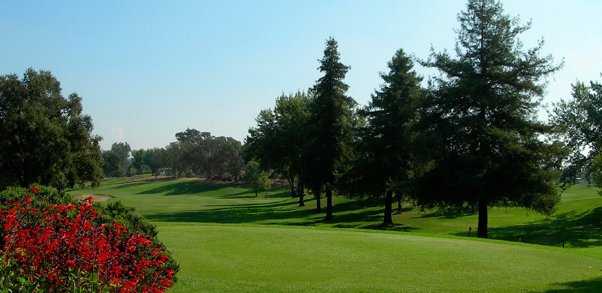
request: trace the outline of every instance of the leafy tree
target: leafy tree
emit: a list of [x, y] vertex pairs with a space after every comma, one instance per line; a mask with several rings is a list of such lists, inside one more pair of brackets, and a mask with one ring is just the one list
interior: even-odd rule
[[103, 152], [104, 172], [105, 175], [111, 177], [122, 177], [127, 175], [128, 173], [130, 163], [129, 159], [131, 148], [127, 142], [122, 142], [118, 143], [113, 143], [111, 149]]
[[186, 129], [185, 131], [176, 133], [177, 142], [170, 144], [166, 149], [165, 161], [168, 162], [174, 172], [178, 175], [193, 175], [202, 176], [211, 179], [232, 179], [236, 180], [240, 176], [243, 167], [241, 154], [242, 150], [242, 146], [240, 142], [230, 137], [216, 137], [207, 132], [201, 132], [195, 129]]
[[[602, 154], [597, 154], [599, 155], [594, 156], [592, 160], [591, 167], [591, 174], [592, 180], [596, 187], [600, 189], [602, 189]], [[602, 190], [600, 190], [599, 189], [599, 194], [602, 195]]]
[[278, 153], [276, 140], [277, 134], [277, 124], [275, 115], [271, 109], [261, 110], [256, 119], [257, 126], [249, 129], [247, 137], [245, 139], [245, 143], [243, 155], [246, 161], [256, 160], [264, 170], [274, 169], [277, 164], [275, 161]]
[[27, 186], [35, 182], [53, 186], [62, 189], [89, 182], [97, 185], [102, 177], [99, 142], [102, 138], [92, 135], [92, 121], [90, 117], [82, 114], [81, 98], [76, 94], [71, 94], [66, 98], [62, 95], [59, 81], [49, 71], [36, 71], [28, 68], [21, 80], [14, 74], [0, 76], [0, 132], [2, 136], [0, 143], [0, 187], [12, 185]]
[[271, 181], [268, 173], [262, 170], [260, 164], [256, 161], [249, 161], [245, 167], [244, 178], [246, 183], [251, 185], [255, 193], [256, 198], [259, 192], [267, 190], [271, 187]]
[[140, 150], [135, 150], [131, 151], [131, 157], [132, 155], [130, 166], [136, 170], [135, 174], [143, 174], [145, 169], [149, 168], [148, 167], [145, 163], [144, 159], [146, 155], [146, 151], [143, 149], [138, 149]]
[[352, 108], [355, 102], [345, 94], [348, 87], [343, 81], [349, 67], [341, 63], [337, 42], [332, 38], [327, 40], [323, 58], [319, 60], [320, 64], [319, 69], [323, 76], [319, 78], [312, 91], [315, 96], [315, 100], [311, 114], [310, 122], [313, 127], [312, 132], [308, 146], [309, 150], [309, 164], [312, 175], [311, 179], [318, 201], [320, 190], [324, 188], [327, 201], [326, 214], [326, 220], [332, 219], [333, 204], [332, 206], [333, 189], [336, 182], [336, 176], [337, 172], [348, 158], [349, 146], [352, 136]]
[[258, 160], [264, 169], [270, 169], [287, 179], [291, 192], [299, 197], [299, 205], [304, 206], [303, 157], [309, 120], [311, 98], [307, 93], [298, 92], [290, 95], [282, 95], [276, 99], [276, 105], [273, 110], [262, 110], [257, 118], [257, 126], [250, 129], [245, 145], [245, 155], [248, 160]]
[[551, 160], [554, 156], [554, 147], [541, 138], [551, 130], [536, 120], [537, 98], [543, 94], [545, 84], [542, 79], [560, 68], [549, 57], [540, 57], [543, 42], [528, 50], [524, 50], [517, 36], [529, 29], [529, 25], [521, 25], [518, 20], [505, 14], [500, 1], [488, 0], [469, 0], [466, 11], [459, 13], [459, 27], [455, 58], [446, 53], [433, 53], [430, 60], [424, 64], [442, 72], [442, 77], [434, 80], [433, 92], [428, 99], [421, 133], [428, 137], [428, 154], [432, 160], [432, 167], [418, 179], [416, 194], [420, 204], [427, 205], [438, 203], [457, 205], [478, 205], [478, 237], [487, 237], [488, 207], [494, 204], [507, 204], [524, 206], [544, 212], [550, 212], [559, 199], [554, 180], [555, 165]]
[[397, 193], [400, 201], [402, 194], [410, 192], [409, 187], [412, 179], [415, 129], [415, 125], [418, 118], [418, 107], [422, 96], [421, 81], [413, 69], [413, 62], [400, 48], [388, 64], [389, 71], [380, 75], [384, 83], [378, 91], [372, 96], [372, 100], [363, 112], [368, 124], [361, 131], [361, 139], [359, 143], [359, 150], [354, 166], [350, 172], [352, 179], [347, 185], [352, 188], [351, 192], [363, 194], [365, 193], [384, 198], [385, 207], [384, 212], [384, 225], [392, 225], [392, 213], [393, 193]]
[[151, 172], [154, 176], [158, 176], [162, 168], [166, 168], [169, 166], [167, 158], [166, 150], [162, 148], [153, 148], [144, 151], [143, 164], [150, 168]]
[[568, 149], [568, 161], [562, 173], [561, 180], [564, 183], [575, 183], [578, 177], [583, 175], [588, 179], [592, 170], [592, 161], [596, 155], [602, 153], [602, 115], [602, 83], [592, 81], [589, 85], [579, 82], [572, 86], [572, 99], [562, 101], [556, 105], [552, 113], [552, 121], [561, 131], [561, 137]]

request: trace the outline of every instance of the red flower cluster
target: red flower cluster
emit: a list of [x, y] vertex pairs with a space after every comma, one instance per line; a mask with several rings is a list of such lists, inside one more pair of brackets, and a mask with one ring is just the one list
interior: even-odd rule
[[0, 209], [0, 221], [2, 229], [2, 235], [0, 255], [5, 261], [11, 260], [17, 264], [21, 275], [33, 282], [43, 282], [48, 289], [73, 288], [94, 288], [99, 291], [119, 289], [119, 292], [163, 292], [173, 284], [175, 271], [169, 265], [170, 259], [163, 246], [144, 235], [129, 232], [125, 226], [119, 223], [102, 223], [90, 197], [79, 204], [68, 204], [50, 205], [45, 208], [33, 208], [31, 197], [26, 195], [24, 198], [8, 203], [4, 209]]

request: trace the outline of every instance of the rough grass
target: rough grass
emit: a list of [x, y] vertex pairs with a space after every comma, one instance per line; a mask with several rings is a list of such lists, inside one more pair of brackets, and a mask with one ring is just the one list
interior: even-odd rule
[[602, 288], [602, 198], [591, 188], [584, 186], [573, 187], [565, 194], [557, 212], [549, 218], [520, 208], [493, 208], [490, 213], [491, 237], [508, 241], [482, 240], [467, 237], [469, 226], [474, 231], [476, 215], [453, 214], [413, 209], [406, 202], [404, 211], [393, 218], [398, 225], [382, 230], [382, 202], [369, 199], [349, 199], [338, 196], [335, 201], [335, 220], [323, 223], [323, 214], [314, 213], [315, 204], [310, 195], [305, 208], [298, 208], [295, 200], [283, 190], [274, 190], [257, 197], [245, 187], [219, 183], [209, 183], [196, 179], [153, 179], [149, 177], [137, 178], [108, 180], [95, 190], [75, 190], [73, 194], [106, 194], [135, 209], [159, 227], [159, 236], [174, 253], [182, 267], [174, 292], [270, 292], [274, 291], [367, 292], [397, 291], [412, 292], [526, 291], [535, 292], [599, 292]]

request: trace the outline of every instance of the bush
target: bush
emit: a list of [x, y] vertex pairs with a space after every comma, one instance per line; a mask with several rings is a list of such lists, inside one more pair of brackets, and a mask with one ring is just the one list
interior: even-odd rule
[[105, 210], [94, 207], [91, 198], [75, 203], [47, 203], [53, 201], [63, 201], [62, 196], [36, 197], [43, 192], [40, 187], [34, 187], [20, 196], [17, 189], [2, 193], [3, 206], [0, 210], [0, 222], [2, 234], [0, 245], [0, 285], [12, 286], [4, 289], [15, 291], [61, 292], [65, 291], [88, 292], [163, 292], [173, 284], [175, 275], [178, 269], [177, 264], [170, 257], [165, 247], [152, 236], [144, 232], [146, 228], [132, 229], [118, 221], [116, 215], [127, 215], [131, 212], [116, 212], [112, 215], [101, 215]]

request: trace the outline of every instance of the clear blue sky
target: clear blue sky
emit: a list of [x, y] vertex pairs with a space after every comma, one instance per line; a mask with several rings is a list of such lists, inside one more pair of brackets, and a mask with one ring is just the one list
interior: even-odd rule
[[[83, 96], [84, 110], [94, 119], [95, 133], [103, 137], [103, 149], [116, 141], [128, 141], [133, 148], [163, 146], [174, 140], [174, 133], [188, 127], [243, 139], [259, 110], [272, 106], [275, 97], [282, 93], [310, 87], [318, 77], [316, 69], [326, 37], [333, 36], [339, 41], [343, 62], [351, 66], [347, 79], [351, 96], [364, 105], [380, 82], [378, 76], [396, 49], [401, 48], [417, 57], [426, 58], [431, 46], [437, 49], [453, 49], [457, 14], [466, 5], [464, 0], [328, 1], [31, 1], [8, 0], [0, 2], [0, 73], [22, 73], [28, 67], [50, 70], [60, 79], [65, 94], [76, 92]], [[545, 52], [566, 63], [563, 69], [551, 79], [544, 102], [549, 103], [569, 94], [570, 84], [577, 80], [600, 80], [602, 69], [602, 0], [508, 0], [503, 2], [509, 13], [533, 22], [533, 29], [523, 36], [527, 46], [542, 36], [546, 41]], [[427, 76], [431, 73], [420, 69]]]

